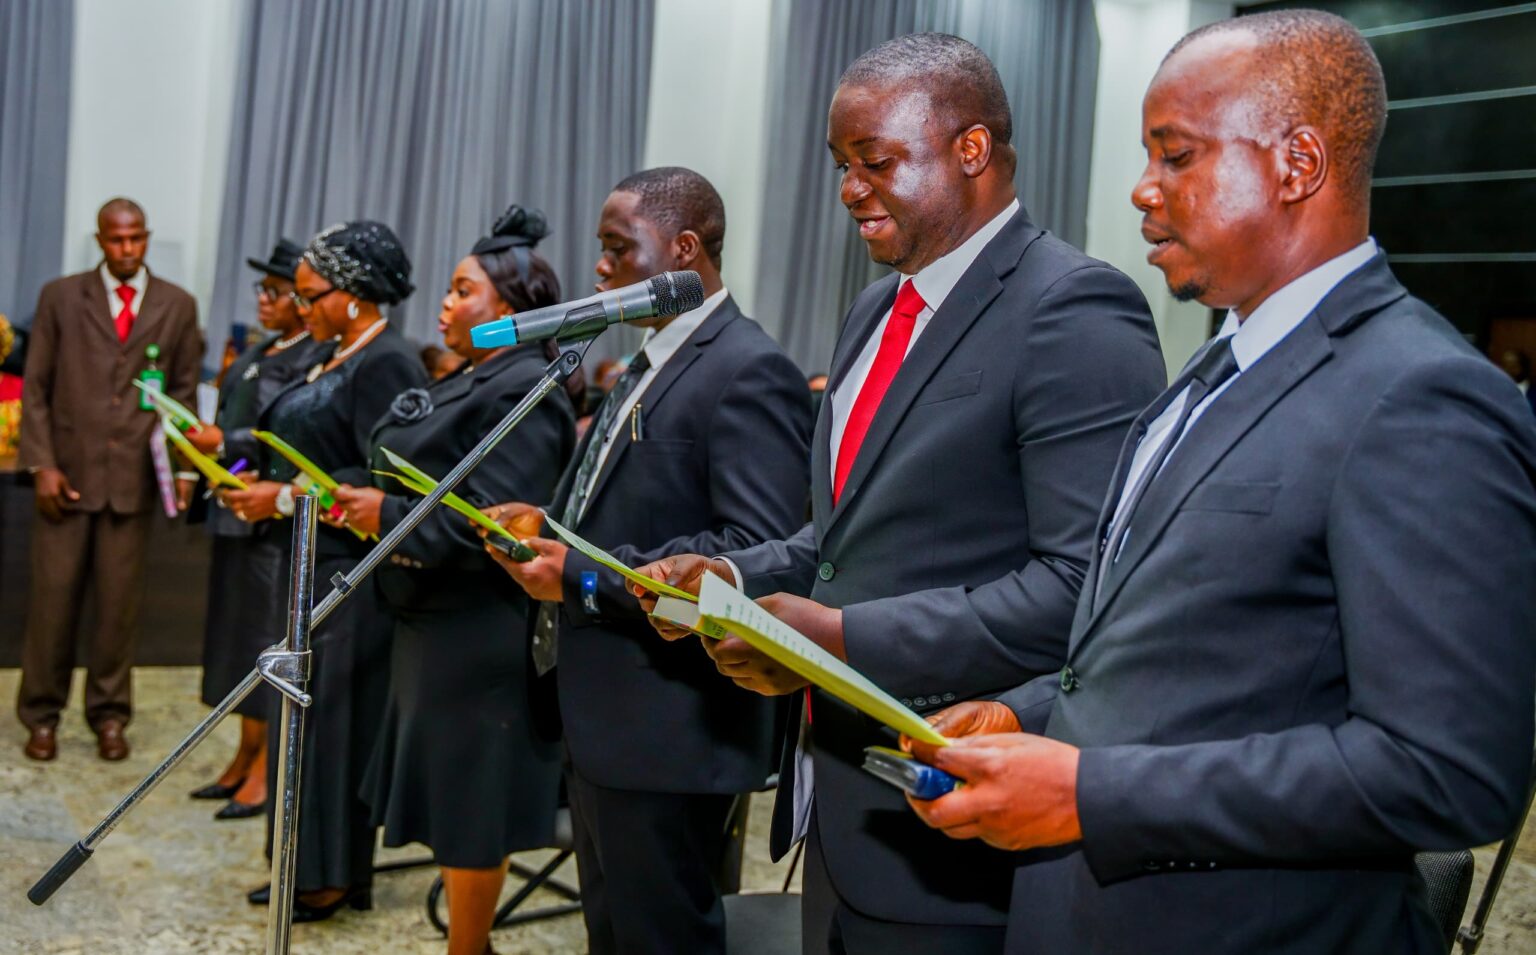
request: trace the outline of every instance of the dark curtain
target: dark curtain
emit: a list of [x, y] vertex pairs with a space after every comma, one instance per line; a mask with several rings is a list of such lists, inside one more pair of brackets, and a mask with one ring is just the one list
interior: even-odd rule
[[419, 341], [436, 340], [435, 317], [454, 265], [511, 201], [544, 210], [554, 232], [539, 248], [560, 275], [567, 298], [590, 293], [597, 246], [593, 233], [601, 204], [612, 184], [639, 167], [643, 147], [650, 67], [653, 0], [369, 0], [251, 0], [244, 26], [213, 300], [207, 324], [210, 349], [222, 346], [231, 323], [254, 320], [247, 255], [264, 257], [279, 234], [303, 241], [331, 222], [363, 217], [385, 221], [399, 232], [413, 261], [416, 293], [393, 311], [403, 331]]
[[860, 53], [894, 36], [929, 30], [957, 34], [977, 44], [994, 62], [1007, 90], [1014, 117], [1014, 142], [1020, 158], [1016, 179], [1022, 201], [1034, 221], [1081, 248], [1085, 241], [1089, 169], [1098, 55], [1098, 36], [1091, 3], [1083, 0], [781, 0], [776, 10], [771, 65], [770, 145], [757, 315], [808, 373], [827, 369], [839, 321], [855, 294], [887, 270], [871, 262], [837, 196], [837, 179], [825, 145], [825, 116], [840, 74]]
[[63, 255], [63, 232], [75, 5], [73, 0], [0, 0], [0, 310], [17, 326], [29, 325], [41, 286], [59, 274]]

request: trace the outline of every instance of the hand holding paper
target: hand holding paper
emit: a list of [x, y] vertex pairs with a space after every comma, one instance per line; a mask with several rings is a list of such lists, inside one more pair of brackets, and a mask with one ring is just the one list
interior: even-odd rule
[[[713, 573], [730, 583], [736, 584], [730, 565], [725, 562], [695, 554], [685, 554], [668, 557], [636, 568], [638, 574], [660, 581], [696, 596], [706, 571]], [[691, 636], [693, 631], [675, 624], [664, 614], [658, 614], [659, 601], [677, 601], [660, 595], [643, 585], [630, 582], [627, 589], [638, 601], [652, 626], [663, 639], [673, 641]]]
[[[944, 747], [949, 742], [920, 717], [841, 660], [770, 613], [743, 593], [713, 574], [706, 574], [701, 587], [698, 606], [701, 623], [714, 625], [738, 637], [779, 664], [833, 696], [913, 739]], [[701, 632], [710, 633], [710, 628], [700, 627]]]
[[215, 461], [197, 450], [188, 439], [176, 426], [167, 415], [160, 419], [162, 430], [178, 451], [189, 463], [207, 478], [212, 486], [244, 491], [248, 485]]
[[573, 548], [599, 564], [618, 573], [632, 584], [654, 593], [691, 601], [696, 599], [693, 594], [637, 572], [617, 560], [605, 551], [586, 541], [545, 513], [545, 521], [554, 532]]

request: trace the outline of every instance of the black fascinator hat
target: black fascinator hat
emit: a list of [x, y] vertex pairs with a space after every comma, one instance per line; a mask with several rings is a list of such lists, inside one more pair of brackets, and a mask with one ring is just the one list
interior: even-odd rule
[[519, 278], [526, 282], [529, 276], [529, 252], [544, 238], [550, 234], [546, 218], [540, 210], [526, 209], [514, 203], [498, 218], [492, 228], [491, 234], [478, 240], [472, 248], [470, 253], [479, 256], [486, 256], [512, 249]]

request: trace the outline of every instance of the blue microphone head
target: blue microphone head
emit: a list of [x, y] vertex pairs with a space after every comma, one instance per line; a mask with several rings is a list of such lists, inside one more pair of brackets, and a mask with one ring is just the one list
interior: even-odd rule
[[498, 319], [471, 328], [472, 343], [478, 348], [493, 348], [518, 344], [517, 328], [514, 316], [506, 315]]

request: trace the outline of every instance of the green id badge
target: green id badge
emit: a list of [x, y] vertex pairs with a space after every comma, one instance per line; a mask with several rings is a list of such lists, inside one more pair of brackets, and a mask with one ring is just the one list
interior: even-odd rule
[[157, 410], [146, 391], [152, 390], [163, 395], [165, 388], [166, 374], [156, 366], [156, 360], [159, 356], [160, 350], [157, 344], [149, 344], [145, 350], [145, 355], [149, 365], [139, 373], [138, 378], [145, 390], [140, 392], [139, 409], [151, 411]]

